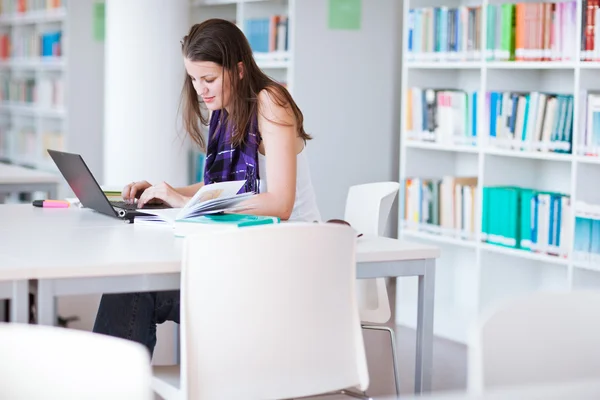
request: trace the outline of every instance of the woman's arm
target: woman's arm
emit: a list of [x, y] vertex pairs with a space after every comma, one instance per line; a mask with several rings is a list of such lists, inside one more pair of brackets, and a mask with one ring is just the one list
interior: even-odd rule
[[185, 197], [187, 197], [191, 198], [198, 190], [204, 186], [204, 182], [201, 182], [187, 186], [178, 188], [175, 188], [176, 191]]
[[276, 216], [284, 220], [289, 219], [293, 209], [295, 199], [298, 137], [297, 137], [295, 117], [289, 105], [283, 106], [278, 105], [267, 90], [263, 90], [259, 93], [258, 118], [258, 127], [262, 137], [266, 159], [266, 170], [268, 192], [257, 195], [241, 204], [242, 208], [249, 207], [244, 212], [256, 215]]

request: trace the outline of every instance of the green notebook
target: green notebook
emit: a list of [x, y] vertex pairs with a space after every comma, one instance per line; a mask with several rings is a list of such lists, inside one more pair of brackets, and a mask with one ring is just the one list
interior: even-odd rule
[[174, 228], [174, 234], [178, 237], [184, 237], [188, 234], [210, 230], [237, 229], [245, 227], [280, 223], [279, 217], [264, 216], [260, 216], [245, 214], [231, 214], [223, 213], [221, 214], [209, 214], [175, 221]]

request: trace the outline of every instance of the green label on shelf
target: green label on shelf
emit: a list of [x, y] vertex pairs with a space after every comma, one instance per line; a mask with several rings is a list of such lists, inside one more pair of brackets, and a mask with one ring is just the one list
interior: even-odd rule
[[360, 29], [361, 17], [361, 0], [329, 0], [329, 15], [328, 19], [329, 29], [335, 29], [358, 30]]
[[93, 36], [96, 41], [104, 41], [105, 35], [105, 2], [103, 1], [94, 3], [93, 18]]

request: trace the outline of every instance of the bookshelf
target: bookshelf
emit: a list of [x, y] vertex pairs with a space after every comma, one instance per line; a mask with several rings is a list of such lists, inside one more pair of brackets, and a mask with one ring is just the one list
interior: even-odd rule
[[65, 0], [0, 0], [0, 161], [58, 173], [46, 151], [49, 148], [83, 153], [94, 171], [100, 171], [98, 146], [101, 141], [102, 129], [102, 118], [103, 42], [93, 38], [94, 0], [80, 0], [69, 2]]
[[[400, 170], [399, 235], [407, 239], [438, 244], [443, 249], [437, 272], [435, 334], [465, 344], [469, 326], [478, 316], [512, 297], [538, 290], [600, 289], [600, 196], [595, 184], [600, 178], [600, 75], [599, 71], [600, 49], [600, 0], [552, 2], [526, 1], [411, 0], [405, 4], [403, 14]], [[397, 323], [415, 326], [416, 281], [410, 279], [398, 280]]]
[[[255, 60], [260, 68], [268, 75], [283, 85], [293, 94], [293, 23], [295, 0], [191, 0], [191, 24], [198, 23], [211, 18], [221, 18], [234, 22], [244, 33], [248, 39], [252, 48]], [[204, 155], [193, 148], [190, 152], [190, 183], [198, 182], [202, 177]]]

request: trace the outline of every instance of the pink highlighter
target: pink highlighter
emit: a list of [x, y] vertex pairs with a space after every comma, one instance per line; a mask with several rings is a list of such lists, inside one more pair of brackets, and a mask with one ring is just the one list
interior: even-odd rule
[[71, 205], [68, 201], [60, 200], [34, 200], [32, 204], [36, 207], [51, 208], [67, 208]]

